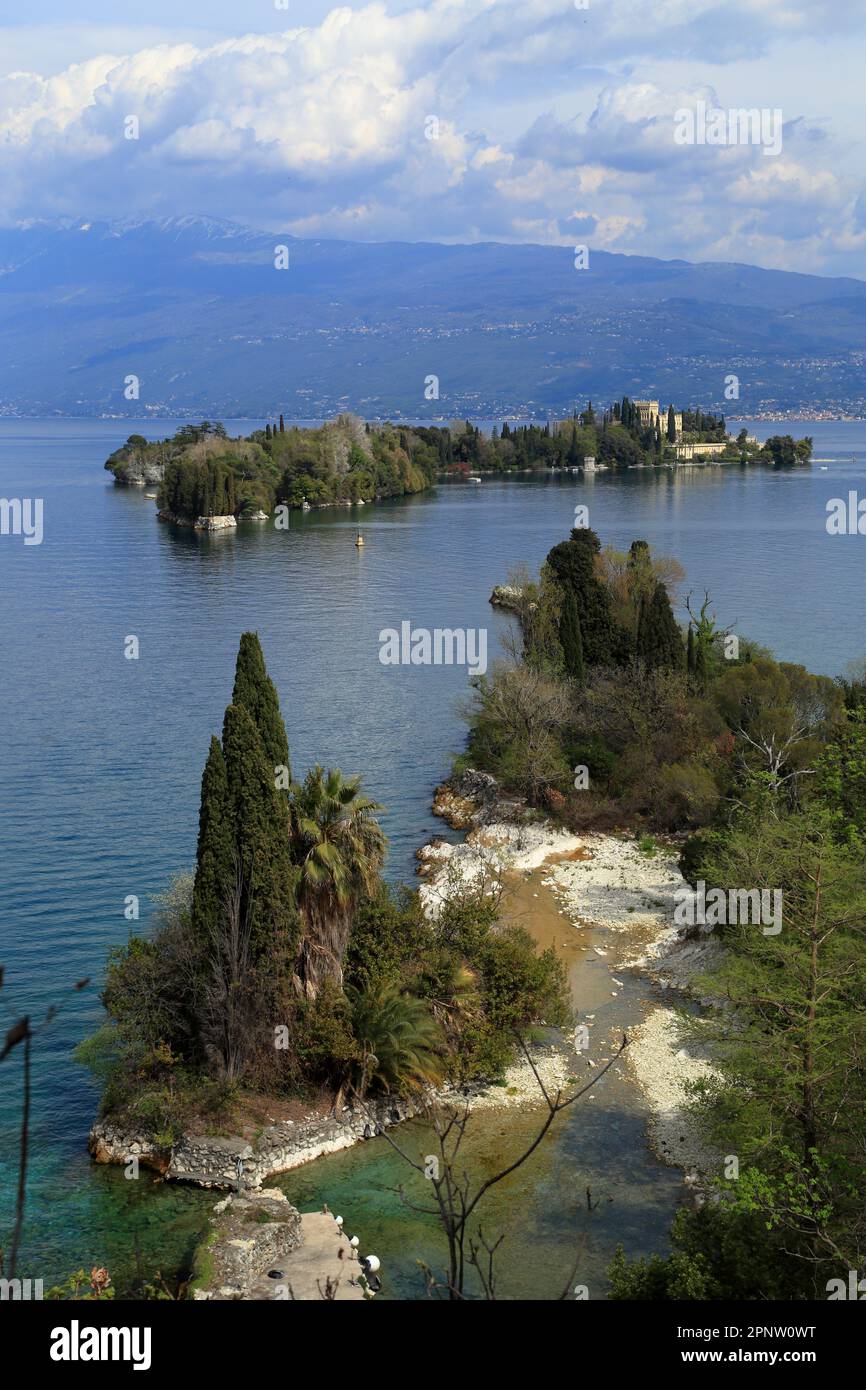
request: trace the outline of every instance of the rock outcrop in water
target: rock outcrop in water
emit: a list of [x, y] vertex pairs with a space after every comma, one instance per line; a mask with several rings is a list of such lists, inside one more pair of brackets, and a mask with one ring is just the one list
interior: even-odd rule
[[[237, 528], [237, 519], [232, 515], [199, 516], [195, 521], [190, 521], [171, 512], [163, 509], [157, 513], [159, 519], [177, 525], [191, 527], [196, 530], [214, 532]], [[251, 519], [260, 519], [258, 516]], [[264, 519], [268, 519], [265, 514]]]
[[112, 472], [116, 482], [127, 485], [148, 486], [156, 486], [162, 482], [165, 469], [165, 461], [159, 461], [147, 452], [147, 445], [143, 438], [139, 447], [131, 441], [136, 437], [131, 437], [127, 443], [110, 455], [104, 466], [106, 470]]
[[523, 600], [523, 591], [515, 586], [504, 584], [495, 586], [491, 594], [489, 601], [493, 606], [497, 606], [512, 612], [521, 612]]

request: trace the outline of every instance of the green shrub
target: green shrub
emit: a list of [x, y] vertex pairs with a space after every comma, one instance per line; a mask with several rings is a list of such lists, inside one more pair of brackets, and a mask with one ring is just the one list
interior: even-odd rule
[[757, 1213], [741, 1209], [735, 1202], [724, 1199], [720, 1202], [710, 1201], [696, 1209], [681, 1209], [671, 1229], [672, 1254], [628, 1260], [620, 1246], [608, 1271], [612, 1286], [610, 1296], [613, 1300], [773, 1300], [815, 1298], [814, 1268], [791, 1253], [785, 1236], [767, 1230], [765, 1220]]
[[652, 800], [652, 812], [655, 822], [662, 828], [672, 830], [706, 824], [711, 819], [719, 801], [719, 791], [714, 778], [707, 768], [695, 763], [674, 763], [660, 768], [656, 771]]
[[702, 878], [706, 876], [704, 867], [705, 863], [713, 853], [724, 841], [723, 833], [707, 829], [701, 829], [689, 836], [682, 848], [679, 861], [679, 869], [685, 879], [693, 886]]

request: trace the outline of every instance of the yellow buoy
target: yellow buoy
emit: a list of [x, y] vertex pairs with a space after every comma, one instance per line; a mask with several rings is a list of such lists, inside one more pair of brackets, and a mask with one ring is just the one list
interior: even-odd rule
[[365, 543], [362, 533], [359, 530], [355, 543], [355, 547], [364, 547]]

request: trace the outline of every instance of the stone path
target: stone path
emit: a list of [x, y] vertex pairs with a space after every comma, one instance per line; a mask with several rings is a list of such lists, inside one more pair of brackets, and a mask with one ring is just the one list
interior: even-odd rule
[[323, 1301], [329, 1278], [335, 1287], [334, 1301], [362, 1300], [365, 1295], [357, 1279], [362, 1272], [349, 1238], [336, 1223], [332, 1215], [320, 1212], [301, 1214], [302, 1244], [271, 1267], [282, 1271], [282, 1279], [269, 1279], [267, 1270], [263, 1270], [260, 1277], [254, 1280], [244, 1295], [244, 1299], [285, 1299], [297, 1301]]

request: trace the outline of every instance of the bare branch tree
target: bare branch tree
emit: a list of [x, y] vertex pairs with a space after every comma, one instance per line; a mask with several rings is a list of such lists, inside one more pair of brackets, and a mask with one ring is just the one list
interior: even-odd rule
[[[8, 1257], [8, 1262], [4, 1261], [4, 1252], [0, 1247], [0, 1271], [10, 1279], [14, 1279], [25, 1214], [30, 1138], [30, 1121], [32, 1098], [32, 1043], [62, 1011], [63, 1006], [51, 1004], [38, 1028], [32, 1029], [29, 1016], [19, 1017], [7, 1031], [0, 1054], [0, 1061], [4, 1060], [18, 1044], [23, 1043], [23, 1083], [22, 1110], [19, 1143], [19, 1160], [14, 1222]], [[89, 977], [75, 983], [71, 992], [81, 992], [89, 983]], [[0, 1007], [11, 1017], [15, 1017], [0, 995]], [[0, 989], [3, 985], [4, 971], [0, 966]]]
[[[409, 1209], [438, 1217], [446, 1240], [448, 1253], [447, 1272], [444, 1280], [438, 1280], [430, 1267], [422, 1266], [428, 1293], [437, 1296], [443, 1291], [451, 1301], [464, 1300], [467, 1266], [476, 1270], [486, 1299], [494, 1300], [496, 1295], [495, 1256], [503, 1237], [490, 1241], [484, 1237], [480, 1225], [475, 1233], [470, 1232], [469, 1223], [487, 1193], [524, 1164], [539, 1147], [558, 1115], [588, 1093], [617, 1062], [630, 1042], [625, 1034], [617, 1051], [591, 1079], [571, 1094], [564, 1096], [560, 1089], [553, 1096], [547, 1091], [523, 1036], [517, 1034], [516, 1039], [530, 1066], [545, 1104], [546, 1113], [537, 1133], [516, 1159], [473, 1187], [470, 1177], [465, 1170], [458, 1171], [458, 1161], [471, 1113], [468, 1106], [459, 1111], [452, 1107], [439, 1107], [430, 1116], [438, 1150], [432, 1168], [408, 1155], [388, 1131], [380, 1126], [378, 1131], [401, 1158], [415, 1171], [430, 1181], [435, 1203], [423, 1208], [408, 1201], [401, 1187], [400, 1194]], [[577, 1268], [577, 1263], [561, 1298], [565, 1298]]]

